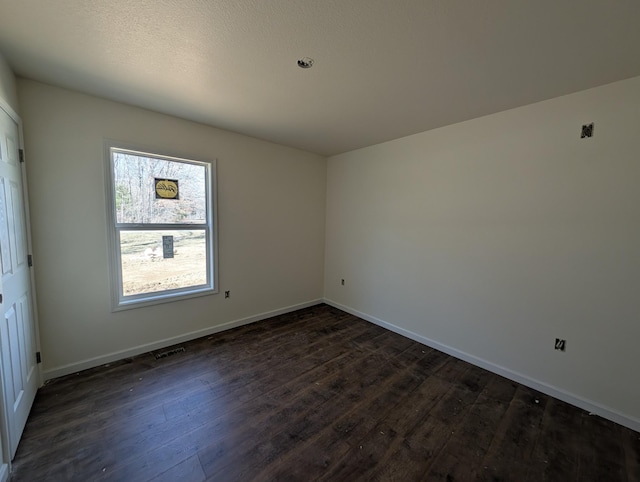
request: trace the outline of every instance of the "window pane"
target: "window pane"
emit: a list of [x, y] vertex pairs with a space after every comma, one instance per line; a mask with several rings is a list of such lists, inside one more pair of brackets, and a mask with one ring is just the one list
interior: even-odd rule
[[136, 231], [124, 231], [120, 231], [120, 241], [123, 295], [128, 296], [205, 285], [207, 281], [205, 230]]
[[[168, 160], [112, 150], [113, 165], [115, 209], [117, 222], [143, 224], [149, 223], [164, 224], [206, 224], [206, 168], [202, 165]], [[168, 185], [172, 191], [165, 191], [175, 196], [163, 195], [164, 191], [155, 187]]]

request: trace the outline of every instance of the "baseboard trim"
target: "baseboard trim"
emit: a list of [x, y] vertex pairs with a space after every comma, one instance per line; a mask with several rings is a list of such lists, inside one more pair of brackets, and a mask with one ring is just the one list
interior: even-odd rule
[[322, 303], [323, 299], [317, 299], [302, 303], [228, 322], [218, 325], [145, 344], [119, 351], [50, 369], [43, 372], [43, 377], [45, 381], [99, 366], [173, 345], [234, 328], [267, 319], [273, 317], [316, 305]]
[[336, 302], [329, 299], [323, 299], [324, 303], [411, 339], [452, 356], [531, 388], [582, 409], [592, 414], [597, 415], [636, 431], [640, 433], [640, 420], [634, 418], [599, 404], [575, 395], [553, 386], [467, 353], [448, 346], [385, 321]]

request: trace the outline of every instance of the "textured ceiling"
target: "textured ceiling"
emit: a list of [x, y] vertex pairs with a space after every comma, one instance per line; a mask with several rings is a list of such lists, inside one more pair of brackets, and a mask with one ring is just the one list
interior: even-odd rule
[[[603, 84], [640, 75], [640, 1], [634, 0], [111, 0], [0, 0], [0, 50], [18, 75], [162, 112], [325, 155], [346, 151]], [[304, 55], [316, 60], [312, 69], [301, 70], [295, 62]]]

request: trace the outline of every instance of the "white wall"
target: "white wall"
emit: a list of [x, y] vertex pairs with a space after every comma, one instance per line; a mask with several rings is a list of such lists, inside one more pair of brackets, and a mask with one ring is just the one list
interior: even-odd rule
[[0, 56], [0, 98], [15, 111], [18, 112], [18, 99], [16, 87], [16, 80], [13, 72], [1, 53]]
[[[331, 302], [465, 358], [640, 430], [640, 385], [636, 369], [640, 366], [640, 236], [640, 78], [636, 78], [332, 157], [328, 162], [325, 297]], [[581, 124], [594, 121], [595, 137], [580, 140]], [[555, 337], [567, 338], [567, 352], [554, 351]]]
[[[18, 89], [24, 125], [41, 340], [45, 379], [156, 347], [155, 342], [195, 332], [200, 334], [215, 330], [228, 323], [256, 318], [322, 299], [323, 282], [326, 158], [183, 120], [19, 78]], [[219, 234], [219, 270], [220, 294], [113, 313], [110, 308], [103, 144], [105, 137], [154, 148], [160, 151], [200, 159], [217, 159]], [[223, 290], [231, 290], [231, 299], [223, 299]]]
[[[328, 163], [321, 157], [236, 134], [26, 80], [18, 80], [21, 113], [24, 120], [41, 337], [45, 376], [55, 376], [154, 347], [158, 341], [211, 331], [322, 298], [324, 258], [324, 294], [329, 302], [565, 399], [640, 430], [640, 389], [634, 369], [640, 363], [636, 342], [640, 337], [640, 224], [638, 220], [640, 165], [635, 139], [640, 125], [640, 77], [606, 86], [428, 132], [330, 158]], [[218, 295], [115, 313], [110, 311], [102, 141], [106, 138], [141, 144], [189, 157], [218, 159], [220, 243], [220, 289], [233, 291], [229, 301]], [[595, 138], [579, 140], [580, 124], [595, 121]], [[552, 350], [555, 336], [568, 339], [565, 354]]]

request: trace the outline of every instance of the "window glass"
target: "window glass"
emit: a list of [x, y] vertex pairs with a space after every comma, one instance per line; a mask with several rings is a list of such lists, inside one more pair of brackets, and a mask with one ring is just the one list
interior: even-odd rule
[[123, 295], [127, 296], [200, 286], [206, 286], [207, 280], [206, 261], [207, 257], [206, 236], [204, 230], [139, 231], [131, 231], [121, 230], [120, 235], [120, 247]]
[[216, 292], [215, 259], [216, 240], [214, 207], [215, 163], [177, 158], [128, 149], [117, 146], [108, 146], [109, 180], [108, 193], [110, 201], [111, 265], [113, 300], [114, 310]]
[[[113, 155], [113, 169], [117, 222], [119, 223], [198, 224], [206, 222], [206, 191], [205, 187], [206, 173], [205, 166], [194, 164], [178, 162], [115, 151]], [[177, 189], [177, 198], [170, 197]], [[164, 185], [167, 189], [162, 189]]]

